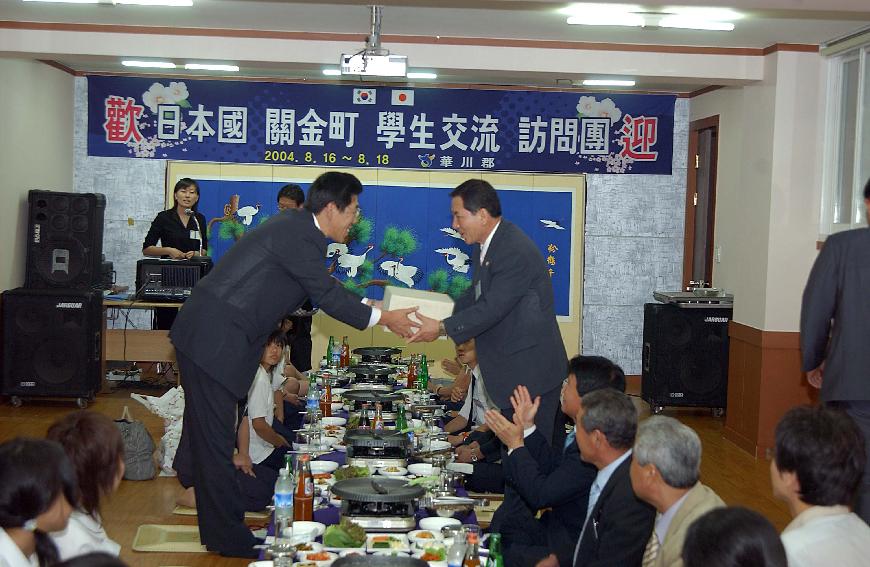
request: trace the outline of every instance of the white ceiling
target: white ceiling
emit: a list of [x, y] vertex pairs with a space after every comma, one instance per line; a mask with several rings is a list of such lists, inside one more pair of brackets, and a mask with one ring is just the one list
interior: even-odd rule
[[[400, 35], [597, 42], [601, 43], [763, 48], [778, 43], [817, 44], [870, 27], [870, 0], [723, 0], [719, 7], [732, 7], [745, 13], [747, 17], [737, 21], [734, 32], [711, 32], [669, 29], [648, 29], [582, 26], [569, 26], [557, 10], [569, 4], [547, 0], [395, 0], [385, 0], [382, 30], [385, 46], [401, 53], [401, 44], [390, 44], [390, 36]], [[189, 8], [95, 5], [49, 4], [16, 0], [0, 0], [0, 20], [27, 22], [87, 23], [145, 26], [360, 34], [359, 43], [369, 30], [369, 9], [365, 1], [349, 0], [328, 4], [304, 1], [198, 0]], [[453, 73], [448, 69], [439, 69], [439, 82], [534, 84], [556, 86], [556, 77], [539, 77], [534, 74], [503, 76], [497, 72]], [[285, 66], [248, 61], [240, 73], [246, 76], [319, 78], [319, 66], [293, 60], [291, 53]], [[59, 57], [58, 61], [78, 72], [122, 71], [116, 59], [86, 56]], [[644, 87], [652, 90], [693, 90], [703, 85], [651, 81]], [[652, 9], [670, 3], [657, 0], [651, 0], [640, 5]], [[699, 0], [689, 0], [680, 4], [709, 5]]]

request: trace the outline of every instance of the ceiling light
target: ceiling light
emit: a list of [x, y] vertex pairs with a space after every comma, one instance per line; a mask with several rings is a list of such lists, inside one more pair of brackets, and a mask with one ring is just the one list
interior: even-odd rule
[[406, 78], [411, 79], [437, 79], [437, 73], [425, 72], [409, 72], [406, 74]]
[[153, 68], [157, 68], [172, 69], [176, 68], [176, 64], [171, 62], [153, 61], [145, 61], [127, 60], [122, 61], [122, 65], [128, 67]]
[[673, 28], [716, 31], [733, 31], [735, 27], [734, 23], [706, 19], [692, 16], [674, 15], [661, 18], [658, 25], [663, 28]]
[[640, 12], [644, 11], [639, 5], [619, 4], [582, 3], [577, 3], [558, 10], [559, 13], [570, 16], [579, 15], [595, 15], [604, 14], [623, 13]]
[[630, 87], [635, 86], [635, 80], [626, 80], [604, 79], [589, 79], [581, 81], [584, 86], [615, 86]]
[[193, 5], [193, 0], [112, 0], [113, 4], [139, 5], [148, 6], [159, 6], [182, 7], [188, 7]]
[[322, 70], [322, 74], [326, 76], [341, 76], [341, 70], [339, 69], [328, 68]]
[[238, 72], [240, 67], [234, 65], [218, 64], [203, 64], [189, 63], [184, 65], [184, 68], [188, 70], [204, 70], [215, 71]]
[[741, 13], [725, 8], [682, 7], [668, 7], [661, 10], [667, 14], [674, 14], [682, 16], [689, 16], [706, 20], [721, 21], [729, 21], [741, 19], [744, 17]]
[[635, 13], [643, 10], [637, 5], [576, 4], [559, 11], [569, 16], [566, 23], [574, 25], [617, 26], [642, 27], [646, 24], [642, 15]]
[[94, 4], [99, 3], [99, 0], [22, 0], [28, 2], [41, 2], [64, 3], [71, 3], [90, 4]]

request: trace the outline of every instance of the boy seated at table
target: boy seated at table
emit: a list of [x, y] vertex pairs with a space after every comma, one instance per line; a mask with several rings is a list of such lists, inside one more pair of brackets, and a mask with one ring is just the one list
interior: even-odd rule
[[462, 406], [457, 415], [445, 425], [444, 430], [449, 434], [448, 439], [454, 447], [464, 444], [470, 438], [474, 439], [479, 437], [473, 433], [489, 431], [485, 424], [485, 410], [496, 407], [487, 394], [483, 379], [480, 373], [477, 361], [474, 338], [456, 346], [457, 362], [471, 369], [471, 381]]

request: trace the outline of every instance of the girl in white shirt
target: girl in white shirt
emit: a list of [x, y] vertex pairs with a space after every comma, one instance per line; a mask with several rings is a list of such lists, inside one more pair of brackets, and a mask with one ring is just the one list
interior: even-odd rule
[[118, 488], [125, 471], [124, 448], [120, 432], [112, 420], [104, 415], [89, 411], [79, 411], [68, 414], [52, 424], [46, 437], [61, 444], [73, 465], [78, 479], [79, 497], [66, 528], [51, 534], [57, 546], [62, 560], [97, 551], [108, 553], [117, 556], [120, 552], [120, 545], [109, 538], [103, 527], [99, 511], [101, 502]]
[[57, 550], [48, 533], [66, 527], [71, 511], [71, 503], [77, 500], [74, 470], [62, 448], [57, 443], [39, 439], [17, 438], [0, 445], [0, 567], [39, 567], [55, 564], [58, 558]]

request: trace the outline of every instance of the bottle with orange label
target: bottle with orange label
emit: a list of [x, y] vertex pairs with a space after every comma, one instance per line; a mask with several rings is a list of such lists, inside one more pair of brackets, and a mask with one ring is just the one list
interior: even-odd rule
[[342, 368], [348, 368], [350, 365], [350, 350], [348, 342], [348, 337], [344, 335], [343, 340], [341, 347], [341, 354], [340, 359]]
[[417, 371], [416, 360], [413, 354], [408, 365], [407, 378], [407, 389], [415, 389], [417, 380]]
[[331, 378], [327, 375], [323, 375], [323, 393], [320, 399], [320, 408], [322, 417], [331, 417], [332, 399], [332, 393]]
[[313, 509], [314, 483], [310, 465], [310, 455], [306, 454], [301, 454], [297, 460], [295, 478], [294, 507], [293, 509], [294, 521], [313, 521]]

